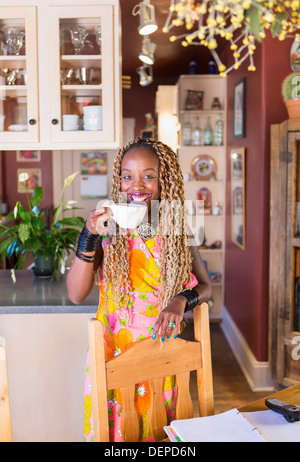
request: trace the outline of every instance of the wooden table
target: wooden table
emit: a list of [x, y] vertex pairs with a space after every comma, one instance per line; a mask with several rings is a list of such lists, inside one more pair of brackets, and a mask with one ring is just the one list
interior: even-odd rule
[[265, 398], [258, 400], [240, 408], [239, 409], [240, 412], [251, 412], [264, 410], [268, 409], [264, 402], [266, 398], [274, 397], [280, 400], [291, 404], [300, 405], [300, 383], [296, 385], [285, 389], [265, 397]]

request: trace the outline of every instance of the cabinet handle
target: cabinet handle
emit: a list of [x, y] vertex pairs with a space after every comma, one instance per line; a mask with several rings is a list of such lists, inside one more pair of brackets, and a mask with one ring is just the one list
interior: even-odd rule
[[58, 124], [58, 119], [52, 119], [52, 124], [54, 125]]
[[34, 119], [30, 119], [29, 122], [30, 125], [35, 125], [36, 124], [36, 120]]

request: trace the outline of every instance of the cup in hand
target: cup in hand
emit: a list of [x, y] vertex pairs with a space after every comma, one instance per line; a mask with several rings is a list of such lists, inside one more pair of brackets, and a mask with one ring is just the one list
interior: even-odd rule
[[96, 106], [87, 106], [83, 107], [84, 118], [84, 130], [102, 130], [103, 125], [102, 124], [102, 106], [98, 105], [98, 106], [94, 105]]
[[66, 131], [78, 130], [79, 126], [79, 117], [78, 115], [68, 114], [64, 114], [63, 117], [63, 130]]
[[143, 220], [147, 210], [147, 206], [143, 204], [132, 204], [122, 203], [116, 204], [112, 203], [105, 206], [111, 209], [112, 213], [112, 217], [117, 224], [122, 228], [127, 229], [132, 229], [137, 227]]

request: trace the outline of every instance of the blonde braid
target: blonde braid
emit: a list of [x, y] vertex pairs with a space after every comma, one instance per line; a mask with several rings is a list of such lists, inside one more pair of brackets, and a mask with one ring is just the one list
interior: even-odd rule
[[[190, 250], [186, 243], [187, 241], [184, 216], [184, 187], [182, 173], [176, 155], [173, 150], [163, 143], [156, 140], [138, 139], [125, 145], [118, 153], [114, 163], [111, 197], [114, 202], [120, 202], [121, 186], [121, 165], [124, 155], [130, 150], [136, 148], [144, 148], [150, 150], [156, 154], [159, 160], [159, 182], [161, 189], [161, 202], [164, 206], [160, 207], [159, 216], [160, 277], [161, 283], [158, 290], [158, 306], [160, 312], [178, 292], [182, 291], [184, 282], [190, 281], [192, 262]], [[115, 303], [124, 303], [128, 306], [129, 297], [128, 296], [131, 286], [129, 275], [128, 240], [127, 235], [121, 235], [117, 224], [115, 232], [109, 236], [104, 266], [104, 281], [108, 293], [110, 287]], [[173, 201], [177, 201], [180, 213], [173, 208]]]

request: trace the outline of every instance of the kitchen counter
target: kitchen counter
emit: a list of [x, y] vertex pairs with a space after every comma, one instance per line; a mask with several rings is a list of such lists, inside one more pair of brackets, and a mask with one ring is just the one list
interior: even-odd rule
[[15, 272], [16, 276], [16, 284], [13, 283], [10, 270], [0, 270], [0, 314], [6, 314], [65, 313], [96, 313], [99, 299], [99, 288], [95, 285], [89, 296], [79, 305], [74, 305], [68, 298], [66, 283], [66, 276], [58, 272], [55, 277], [55, 280], [51, 282], [50, 278], [36, 277], [32, 270], [27, 270], [19, 270]]

